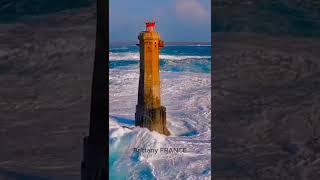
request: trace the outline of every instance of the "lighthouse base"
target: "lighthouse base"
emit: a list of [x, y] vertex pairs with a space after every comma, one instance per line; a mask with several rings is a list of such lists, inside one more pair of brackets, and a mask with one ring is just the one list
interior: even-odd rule
[[135, 125], [138, 126], [147, 128], [151, 131], [156, 131], [162, 134], [166, 135], [170, 135], [170, 133], [167, 128], [166, 125], [166, 109], [164, 106], [158, 107], [160, 108], [148, 109], [143, 109], [137, 105], [136, 107], [135, 120]]

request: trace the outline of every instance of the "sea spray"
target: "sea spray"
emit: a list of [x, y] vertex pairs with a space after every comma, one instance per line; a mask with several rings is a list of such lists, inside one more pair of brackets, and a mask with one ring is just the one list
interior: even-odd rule
[[[186, 47], [177, 46], [166, 49], [160, 53], [164, 55], [177, 56], [202, 56], [198, 59], [164, 60], [160, 60], [161, 90], [162, 102], [167, 108], [167, 113], [168, 127], [172, 131], [172, 135], [167, 137], [143, 128], [135, 127], [132, 129], [124, 128], [121, 126], [132, 126], [131, 120], [134, 123], [135, 106], [137, 102], [137, 96], [139, 79], [139, 59], [128, 59], [138, 63], [118, 66], [117, 65], [109, 70], [109, 80], [113, 82], [109, 86], [109, 104], [110, 120], [109, 143], [113, 148], [109, 155], [115, 155], [113, 168], [122, 169], [122, 175], [129, 179], [149, 178], [168, 179], [184, 178], [195, 179], [211, 179], [211, 161], [210, 157], [211, 145], [211, 103], [210, 99], [211, 95], [211, 58], [204, 59], [211, 54], [210, 47]], [[134, 152], [134, 148], [146, 148], [150, 149], [171, 148], [185, 148], [186, 152], [160, 153], [140, 153]], [[112, 50], [113, 53], [137, 53], [137, 47], [128, 47], [129, 49], [124, 49]], [[125, 60], [114, 60], [110, 59], [111, 62], [120, 61]]]

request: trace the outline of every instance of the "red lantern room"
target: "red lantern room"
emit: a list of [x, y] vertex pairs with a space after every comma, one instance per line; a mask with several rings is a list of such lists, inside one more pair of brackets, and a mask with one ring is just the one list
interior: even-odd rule
[[149, 31], [150, 32], [155, 30], [156, 23], [153, 21], [149, 22], [146, 22], [146, 31]]

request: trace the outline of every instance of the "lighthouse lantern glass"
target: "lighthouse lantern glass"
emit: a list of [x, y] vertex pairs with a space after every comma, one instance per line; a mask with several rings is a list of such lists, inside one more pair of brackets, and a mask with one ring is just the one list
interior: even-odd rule
[[155, 30], [155, 22], [146, 22], [146, 31], [149, 31], [150, 32]]

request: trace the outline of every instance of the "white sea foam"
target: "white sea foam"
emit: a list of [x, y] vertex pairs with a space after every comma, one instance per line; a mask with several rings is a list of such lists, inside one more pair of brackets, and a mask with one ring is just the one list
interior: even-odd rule
[[[140, 56], [138, 52], [109, 52], [109, 59], [112, 60], [139, 60], [140, 58]], [[210, 56], [205, 56], [181, 55], [174, 55], [160, 54], [160, 59], [169, 60], [177, 60], [194, 59], [207, 59], [212, 57]]]
[[[199, 47], [209, 47], [212, 45], [210, 44], [190, 44], [188, 45], [182, 45], [185, 46], [197, 47], [201, 46]], [[168, 46], [182, 46], [180, 45], [165, 45]]]
[[[110, 114], [109, 123], [110, 129], [109, 140], [110, 144], [111, 152], [117, 152], [119, 156], [114, 165], [119, 172], [123, 175], [134, 179], [139, 177], [139, 172], [144, 172], [148, 166], [153, 175], [159, 179], [211, 179], [211, 157], [210, 153], [211, 149], [211, 133], [210, 129], [211, 125], [211, 103], [210, 99], [211, 93], [210, 89], [211, 85], [210, 74], [196, 73], [181, 73], [161, 72], [161, 102], [167, 109], [167, 115], [168, 127], [172, 134], [172, 136], [167, 137], [143, 128], [133, 127], [135, 108], [137, 101], [139, 71], [138, 67], [130, 69], [110, 69], [109, 74], [110, 85], [109, 90], [109, 106]], [[163, 147], [185, 147], [188, 153], [160, 154], [148, 154], [144, 153], [135, 159], [133, 148], [152, 148], [156, 149]], [[130, 126], [134, 129], [123, 128], [122, 125]]]

